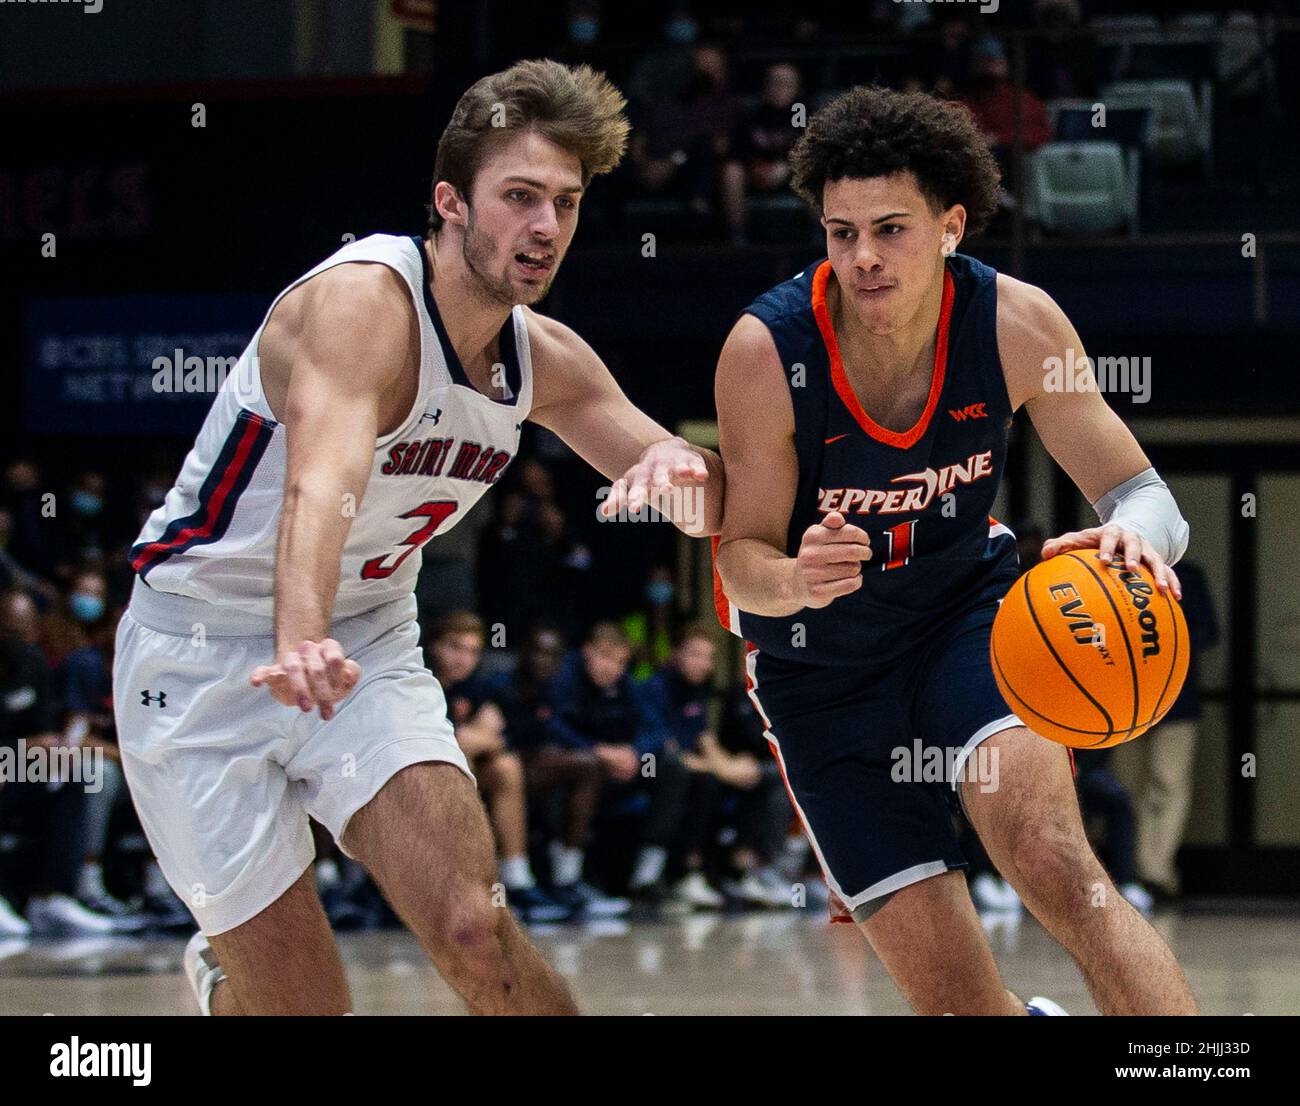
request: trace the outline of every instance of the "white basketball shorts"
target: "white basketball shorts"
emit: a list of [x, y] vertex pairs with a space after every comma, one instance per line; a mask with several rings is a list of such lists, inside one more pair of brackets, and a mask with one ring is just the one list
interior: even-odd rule
[[443, 690], [424, 665], [419, 647], [413, 595], [333, 624], [331, 633], [361, 669], [360, 681], [328, 721], [277, 702], [266, 689], [248, 684], [254, 667], [275, 660], [270, 622], [188, 597], [157, 592], [138, 581], [117, 632], [113, 684], [118, 740], [128, 784], [144, 829], [168, 882], [191, 910], [205, 935], [219, 934], [244, 923], [278, 899], [312, 863], [315, 851], [307, 815], [321, 822], [340, 844], [350, 818], [400, 770], [418, 762], [448, 762], [473, 777], [448, 720]]

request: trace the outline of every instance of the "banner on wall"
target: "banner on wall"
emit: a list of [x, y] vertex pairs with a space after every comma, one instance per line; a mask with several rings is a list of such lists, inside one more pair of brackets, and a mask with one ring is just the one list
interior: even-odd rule
[[36, 434], [151, 435], [193, 435], [269, 306], [265, 295], [139, 295], [75, 299], [32, 299], [25, 304], [23, 355], [23, 423], [25, 431]]

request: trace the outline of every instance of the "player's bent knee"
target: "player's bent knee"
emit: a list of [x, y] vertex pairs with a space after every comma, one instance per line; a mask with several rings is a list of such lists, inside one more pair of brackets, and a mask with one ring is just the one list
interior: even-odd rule
[[505, 957], [506, 930], [510, 923], [508, 909], [494, 904], [489, 889], [466, 888], [463, 892], [447, 896], [431, 928], [431, 938], [441, 960], [458, 975], [491, 976], [496, 974]]
[[1017, 835], [1011, 846], [1012, 860], [1025, 886], [1041, 901], [1068, 903], [1078, 898], [1079, 887], [1105, 879], [1104, 872], [1091, 847], [1081, 832], [1049, 827]]

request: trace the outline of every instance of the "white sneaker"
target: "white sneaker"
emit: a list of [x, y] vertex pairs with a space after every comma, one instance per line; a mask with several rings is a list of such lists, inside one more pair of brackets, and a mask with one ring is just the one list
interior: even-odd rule
[[0, 895], [0, 936], [7, 937], [24, 937], [29, 935], [31, 931], [31, 926], [28, 921], [16, 912], [4, 897]]
[[1021, 900], [1009, 883], [990, 872], [981, 872], [970, 882], [970, 893], [978, 912], [1019, 912], [1022, 908]]
[[211, 1016], [211, 998], [216, 985], [227, 978], [203, 932], [198, 932], [189, 941], [184, 951], [183, 964], [185, 973], [204, 1016]]
[[1142, 885], [1136, 882], [1131, 882], [1119, 886], [1118, 889], [1123, 897], [1141, 914], [1145, 917], [1150, 917], [1154, 909], [1154, 898]]
[[719, 909], [725, 905], [725, 898], [707, 882], [702, 872], [694, 871], [684, 877], [674, 888], [674, 897], [684, 902], [693, 908], [706, 909]]
[[118, 927], [117, 920], [111, 916], [89, 910], [69, 896], [62, 893], [41, 897], [33, 897], [28, 904], [28, 917], [33, 933], [41, 935], [64, 936], [114, 933]]
[[765, 866], [758, 869], [755, 874], [767, 892], [769, 905], [775, 908], [792, 909], [794, 904], [794, 893], [792, 881], [785, 880], [774, 866]]
[[741, 878], [728, 886], [728, 891], [736, 897], [751, 904], [772, 908], [788, 907], [792, 905], [793, 895], [791, 887], [783, 882], [773, 869], [768, 868], [747, 870]]
[[1030, 1016], [1069, 1016], [1067, 1011], [1053, 1000], [1039, 996], [1029, 998], [1025, 1005]]

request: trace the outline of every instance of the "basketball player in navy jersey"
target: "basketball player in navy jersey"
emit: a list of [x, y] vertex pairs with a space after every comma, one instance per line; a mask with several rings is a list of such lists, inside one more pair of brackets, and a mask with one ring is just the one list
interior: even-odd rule
[[[717, 364], [716, 399], [727, 482], [724, 524], [716, 554], [719, 616], [749, 642], [750, 689], [842, 918], [855, 920], [917, 1013], [1062, 1013], [1048, 1000], [1019, 1001], [1003, 984], [966, 887], [948, 804], [958, 798], [995, 864], [1046, 928], [1073, 955], [1102, 1013], [1189, 1014], [1197, 1010], [1183, 973], [1162, 939], [1117, 891], [1085, 839], [1066, 749], [1037, 736], [1004, 704], [991, 673], [988, 638], [999, 600], [1018, 573], [1013, 534], [990, 516], [1014, 412], [1024, 407], [1047, 448], [1098, 511], [1101, 525], [1047, 541], [1044, 557], [1083, 547], [1150, 567], [1160, 588], [1180, 592], [1173, 565], [1187, 545], [1187, 524], [1135, 440], [1097, 391], [1052, 391], [1047, 365], [1084, 349], [1068, 319], [1046, 293], [955, 252], [966, 233], [979, 232], [996, 207], [999, 171], [965, 110], [923, 94], [856, 87], [816, 112], [792, 155], [792, 184], [822, 217], [829, 256], [755, 300], [736, 322]], [[945, 764], [942, 782], [925, 768]]]
[[669, 434], [629, 402], [596, 354], [570, 329], [529, 309], [545, 295], [573, 237], [583, 190], [622, 157], [628, 129], [621, 94], [591, 69], [537, 60], [485, 78], [464, 94], [438, 146], [428, 235], [373, 235], [345, 246], [279, 295], [216, 400], [176, 483], [131, 550], [138, 581], [119, 629], [114, 686], [122, 753], [134, 800], [165, 874], [202, 929], [187, 951], [187, 969], [204, 1013], [345, 1013], [352, 1007], [343, 967], [313, 882], [311, 814], [370, 872], [444, 977], [474, 1012], [573, 1012], [573, 999], [503, 909], [488, 821], [446, 715], [445, 697], [420, 657], [413, 591], [422, 543], [453, 525], [498, 478], [517, 450], [524, 418], [548, 427], [614, 483], [606, 513], [657, 506], [689, 533], [717, 533], [721, 510], [721, 462]]

